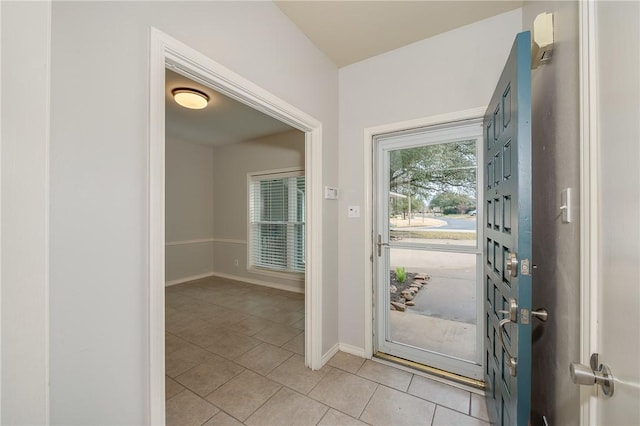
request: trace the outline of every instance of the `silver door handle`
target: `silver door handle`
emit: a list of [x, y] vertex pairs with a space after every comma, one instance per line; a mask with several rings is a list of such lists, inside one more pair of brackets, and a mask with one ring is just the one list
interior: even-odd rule
[[389, 246], [389, 244], [387, 243], [383, 243], [382, 240], [382, 236], [379, 234], [378, 233], [377, 240], [377, 253], [379, 257], [382, 255], [382, 246]]
[[599, 385], [606, 396], [612, 396], [614, 392], [614, 378], [610, 369], [606, 364], [599, 363], [599, 355], [595, 353], [591, 355], [590, 366], [588, 366], [578, 363], [570, 363], [570, 373], [573, 383], [580, 385], [586, 385], [588, 386]]
[[515, 377], [517, 373], [517, 358], [513, 357], [510, 353], [504, 342], [503, 331], [504, 333], [504, 328], [507, 324], [513, 322], [508, 318], [507, 318], [500, 321], [498, 325], [498, 335], [500, 343], [507, 356], [506, 361], [509, 368], [510, 374], [511, 376]]
[[506, 362], [511, 376], [515, 377], [517, 373], [517, 358], [511, 355], [508, 349], [505, 344], [503, 335], [505, 326], [510, 323], [517, 323], [517, 310], [518, 308], [517, 303], [514, 298], [510, 298], [508, 302], [509, 303], [508, 310], [502, 310], [498, 311], [499, 314], [503, 314], [508, 315], [508, 317], [499, 321], [498, 326], [498, 335], [499, 341], [501, 345], [507, 356]]

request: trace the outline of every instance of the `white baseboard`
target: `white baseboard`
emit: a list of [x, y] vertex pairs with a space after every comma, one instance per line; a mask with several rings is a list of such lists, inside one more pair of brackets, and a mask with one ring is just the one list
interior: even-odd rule
[[201, 274], [177, 279], [165, 282], [165, 287], [167, 287], [183, 283], [200, 279], [209, 277], [215, 275], [212, 271], [207, 273]]
[[251, 278], [229, 274], [221, 273], [217, 272], [213, 272], [209, 275], [248, 283], [282, 290], [289, 291], [297, 293], [304, 294], [304, 288], [301, 289], [296, 287], [284, 284], [270, 282], [268, 281]]
[[347, 344], [343, 343], [339, 343], [338, 345], [340, 351], [353, 355], [363, 358], [368, 358], [365, 353], [365, 352], [364, 348], [357, 347]]
[[166, 287], [213, 276], [229, 279], [272, 288], [304, 294], [304, 288], [302, 289], [284, 284], [274, 283], [262, 280], [244, 277], [235, 275], [216, 272], [210, 272], [202, 274], [196, 275], [168, 281], [165, 284]]
[[336, 343], [333, 347], [328, 350], [321, 358], [321, 365], [324, 366], [339, 350], [339, 343]]

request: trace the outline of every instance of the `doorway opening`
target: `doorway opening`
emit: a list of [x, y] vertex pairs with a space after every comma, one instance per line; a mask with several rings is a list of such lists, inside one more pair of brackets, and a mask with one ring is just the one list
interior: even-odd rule
[[482, 318], [484, 288], [481, 284], [482, 258], [482, 226], [483, 216], [481, 195], [478, 190], [483, 179], [482, 160], [482, 123], [478, 110], [427, 119], [419, 123], [400, 123], [369, 130], [366, 145], [370, 150], [371, 191], [372, 271], [372, 332], [371, 353], [390, 359], [407, 360], [409, 365], [423, 365], [427, 371], [475, 386], [481, 386], [483, 375], [482, 353], [484, 329]]
[[[305, 271], [302, 287], [304, 291], [304, 357], [306, 366], [313, 369], [321, 368], [321, 331], [322, 233], [322, 221], [317, 212], [322, 211], [322, 182], [321, 178], [322, 160], [322, 124], [318, 121], [226, 68], [156, 29], [151, 30], [150, 98], [149, 195], [149, 326], [149, 364], [150, 424], [164, 424], [165, 415], [165, 224], [165, 69], [169, 68], [177, 73], [214, 90], [285, 124], [304, 134], [304, 161], [305, 189], [302, 194], [304, 201], [303, 259], [298, 259], [298, 263], [303, 262]], [[234, 258], [231, 265], [237, 266]]]

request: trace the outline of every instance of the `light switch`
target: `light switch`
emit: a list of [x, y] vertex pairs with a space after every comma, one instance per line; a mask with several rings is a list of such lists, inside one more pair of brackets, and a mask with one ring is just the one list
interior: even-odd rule
[[334, 187], [326, 186], [324, 188], [324, 197], [325, 199], [336, 200], [338, 197], [338, 189]]
[[360, 216], [360, 207], [358, 206], [348, 206], [348, 217], [351, 218], [359, 218]]
[[562, 219], [562, 223], [571, 223], [572, 219], [571, 204], [571, 188], [567, 188], [561, 191], [561, 198], [560, 207]]

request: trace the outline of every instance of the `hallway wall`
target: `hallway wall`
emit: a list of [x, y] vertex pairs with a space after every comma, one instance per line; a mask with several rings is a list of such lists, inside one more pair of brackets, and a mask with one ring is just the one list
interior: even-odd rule
[[[190, 46], [323, 122], [323, 184], [337, 186], [337, 118], [338, 77], [336, 68], [272, 2], [190, 2], [186, 8], [184, 2], [55, 2], [52, 7], [51, 192], [51, 424], [144, 424], [148, 422], [148, 256], [147, 234], [148, 226], [149, 33], [151, 25]], [[322, 208], [324, 234], [323, 281], [323, 353], [337, 342], [337, 204], [325, 201]]]
[[339, 240], [340, 320], [340, 342], [364, 351], [365, 339], [365, 304], [372, 303], [363, 297], [365, 293], [364, 287], [373, 283], [364, 282], [365, 267], [370, 267], [369, 259], [370, 253], [365, 253], [363, 241], [371, 237], [364, 228], [363, 218], [347, 218], [347, 206], [364, 204], [365, 188], [362, 154], [363, 150], [363, 134], [364, 128], [485, 106], [489, 99], [508, 55], [516, 33], [522, 29], [522, 11], [517, 9], [404, 47], [340, 69], [340, 179], [341, 191], [339, 208], [340, 232]]
[[[532, 425], [543, 425], [543, 414], [551, 425], [579, 425], [579, 387], [573, 384], [568, 373], [569, 363], [580, 359], [579, 345], [580, 316], [580, 223], [578, 210], [580, 189], [578, 24], [578, 2], [533, 1], [525, 4], [523, 11], [523, 29], [531, 30], [536, 15], [543, 12], [553, 12], [555, 45], [551, 62], [532, 71], [532, 187], [533, 264], [537, 265], [533, 278], [533, 309], [546, 308], [550, 314], [547, 323], [533, 320], [532, 371]], [[562, 223], [560, 212], [560, 194], [563, 188], [572, 188], [573, 219], [571, 223]]]
[[48, 73], [51, 63], [49, 39], [51, 28], [51, 4], [47, 2], [14, 2], [0, 1], [1, 52], [2, 56], [1, 81], [1, 182], [1, 284], [0, 308], [1, 340], [0, 425], [47, 424], [49, 393], [48, 387], [49, 335], [48, 323], [49, 259], [48, 177], [49, 173], [49, 100], [50, 82]]
[[[286, 132], [229, 145], [218, 146], [214, 150], [214, 196], [216, 201], [214, 215], [214, 239], [213, 268], [214, 274], [242, 279], [259, 284], [272, 285], [285, 289], [304, 293], [304, 276], [297, 279], [288, 279], [247, 271], [247, 173], [273, 170], [296, 167], [304, 170], [305, 152], [305, 133], [295, 130]], [[237, 258], [239, 265], [235, 266], [234, 262]]]
[[167, 135], [165, 141], [165, 242], [165, 282], [169, 285], [209, 274], [213, 271], [213, 249], [214, 199], [213, 189], [214, 177], [214, 147], [186, 142]]

